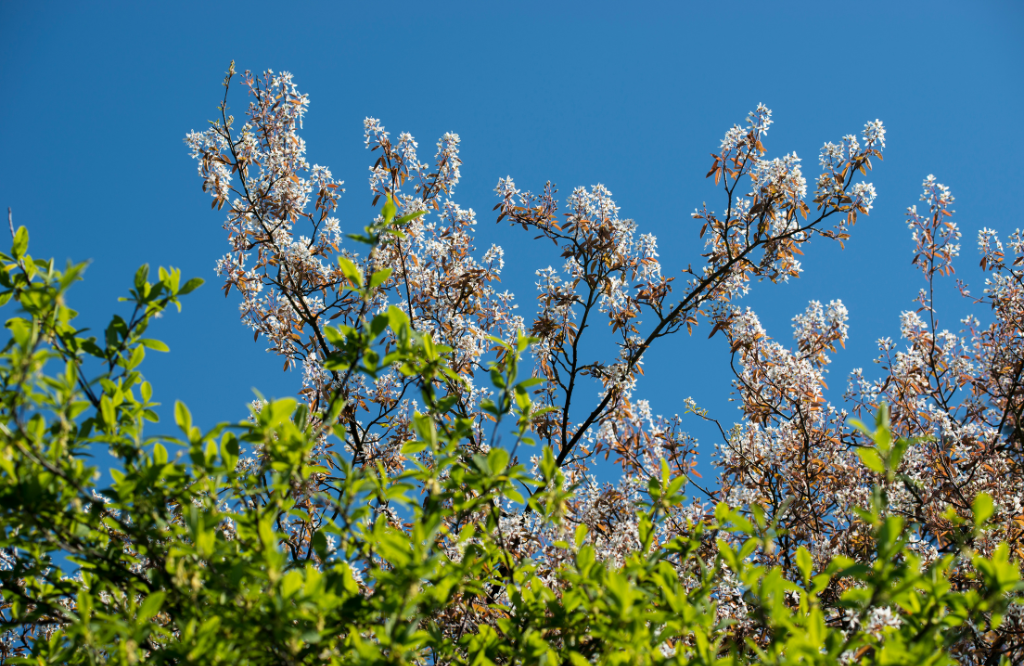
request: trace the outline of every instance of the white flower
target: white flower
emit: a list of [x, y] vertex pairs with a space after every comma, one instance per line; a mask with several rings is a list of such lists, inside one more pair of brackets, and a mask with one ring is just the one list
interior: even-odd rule
[[870, 183], [865, 183], [861, 182], [855, 184], [850, 190], [851, 205], [856, 208], [862, 209], [865, 213], [872, 209], [873, 203], [876, 197], [876, 192], [874, 186]]
[[865, 630], [877, 638], [888, 628], [897, 629], [901, 626], [901, 619], [899, 615], [894, 614], [891, 608], [886, 607], [880, 608], [872, 608], [868, 616]]
[[885, 148], [885, 136], [886, 132], [881, 121], [877, 120], [866, 123], [863, 133], [866, 143], [869, 147], [880, 148]]

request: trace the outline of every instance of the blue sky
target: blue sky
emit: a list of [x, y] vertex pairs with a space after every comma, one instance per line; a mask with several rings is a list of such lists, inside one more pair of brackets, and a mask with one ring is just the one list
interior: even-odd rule
[[[910, 264], [913, 249], [903, 218], [929, 173], [951, 188], [964, 237], [958, 276], [981, 288], [974, 241], [984, 225], [1005, 234], [1020, 225], [1018, 209], [1024, 175], [1024, 2], [890, 2], [546, 3], [61, 3], [0, 2], [0, 205], [13, 207], [15, 223], [30, 228], [32, 255], [93, 261], [72, 299], [88, 325], [102, 329], [139, 264], [181, 266], [184, 277], [201, 276], [209, 283], [150, 330], [173, 349], [170, 355], [150, 354], [144, 369], [164, 404], [186, 400], [200, 425], [243, 417], [254, 386], [267, 396], [289, 396], [299, 384], [238, 322], [235, 299], [224, 299], [212, 267], [226, 246], [220, 215], [212, 211], [181, 138], [214, 116], [223, 74], [232, 58], [241, 70], [289, 70], [312, 100], [304, 131], [312, 162], [328, 165], [348, 187], [341, 210], [342, 225], [359, 228], [371, 213], [361, 120], [374, 115], [393, 133], [409, 130], [426, 150], [447, 130], [461, 134], [464, 164], [455, 200], [479, 213], [479, 248], [496, 242], [507, 248], [506, 285], [528, 312], [534, 304], [533, 271], [559, 261], [551, 246], [536, 245], [524, 231], [493, 223], [497, 178], [512, 175], [520, 187], [538, 189], [550, 178], [565, 195], [575, 186], [602, 183], [612, 191], [624, 215], [658, 236], [666, 270], [699, 262], [698, 226], [688, 215], [704, 201], [721, 210], [721, 197], [703, 177], [725, 130], [762, 102], [774, 110], [768, 157], [797, 152], [813, 182], [819, 147], [880, 117], [888, 129], [885, 159], [870, 176], [879, 193], [872, 216], [859, 219], [846, 249], [814, 242], [805, 256], [805, 277], [784, 286], [760, 285], [748, 299], [773, 337], [790, 340], [790, 319], [811, 300], [843, 299], [851, 313], [851, 341], [831, 366], [830, 385], [837, 401], [851, 367], [870, 367], [878, 336], [898, 336], [898, 318], [922, 284]], [[649, 397], [656, 412], [673, 413], [689, 395], [728, 424], [738, 417], [729, 397], [728, 348], [699, 330], [693, 337], [668, 338], [650, 353], [638, 397]], [[967, 308], [948, 281], [938, 303], [943, 321], [953, 329]], [[709, 452], [713, 434], [693, 423]]]

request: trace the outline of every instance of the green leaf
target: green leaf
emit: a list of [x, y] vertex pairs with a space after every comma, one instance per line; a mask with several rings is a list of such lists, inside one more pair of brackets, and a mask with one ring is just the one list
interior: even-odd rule
[[762, 529], [766, 527], [765, 512], [764, 507], [754, 501], [750, 505], [750, 509], [758, 526]]
[[576, 528], [574, 537], [574, 541], [577, 549], [581, 547], [585, 541], [588, 533], [588, 529], [586, 525], [581, 522]]
[[976, 497], [972, 505], [974, 520], [974, 526], [976, 530], [980, 530], [986, 522], [995, 512], [993, 500], [990, 495], [983, 493], [979, 493]]
[[887, 403], [883, 402], [879, 406], [876, 416], [876, 436], [882, 433], [882, 441], [875, 439], [881, 449], [888, 450], [889, 443], [891, 442], [891, 424], [889, 408]]
[[147, 621], [156, 615], [160, 610], [166, 596], [166, 592], [162, 591], [156, 591], [148, 595], [137, 613], [137, 621], [142, 622]]
[[116, 411], [111, 398], [107, 395], [102, 395], [100, 402], [101, 412], [103, 420], [108, 429], [113, 430], [117, 423]]
[[363, 278], [362, 273], [354, 263], [349, 258], [339, 255], [338, 260], [339, 267], [344, 275], [353, 285], [361, 288], [363, 285]]
[[190, 435], [192, 426], [191, 415], [185, 404], [180, 401], [175, 401], [175, 422], [184, 432], [188, 436]]
[[137, 271], [134, 277], [134, 285], [137, 292], [142, 295], [144, 288], [146, 284], [149, 272], [149, 264], [142, 264]]
[[421, 441], [411, 440], [403, 444], [401, 451], [402, 455], [407, 456], [414, 455], [421, 452], [427, 448], [427, 444]]
[[869, 447], [862, 447], [855, 450], [865, 466], [879, 474], [885, 474], [885, 467], [881, 458], [877, 450]]
[[179, 295], [184, 295], [189, 293], [200, 287], [205, 281], [201, 278], [195, 277], [190, 279], [182, 286], [178, 292]]
[[136, 367], [141, 364], [145, 356], [145, 350], [143, 346], [139, 346], [134, 348], [129, 359], [128, 360], [125, 367], [129, 370]]
[[801, 546], [797, 550], [795, 558], [796, 562], [806, 584], [810, 579], [813, 568], [813, 560], [809, 552], [805, 547]]
[[30, 342], [30, 337], [32, 333], [32, 328], [25, 319], [17, 318], [12, 318], [6, 322], [6, 327], [11, 331], [12, 337], [17, 344], [23, 348], [29, 347]]
[[311, 545], [316, 553], [323, 559], [327, 554], [328, 543], [326, 537], [326, 536], [322, 530], [316, 530], [311, 537]]
[[223, 440], [220, 447], [220, 453], [226, 467], [232, 470], [236, 465], [240, 449], [237, 438], [229, 433]]
[[393, 202], [391, 193], [386, 195], [386, 201], [383, 207], [382, 212], [385, 224], [390, 224], [397, 212], [397, 208]]
[[896, 441], [891, 450], [889, 467], [891, 471], [895, 471], [899, 466], [905, 453], [911, 444], [910, 440], [903, 438], [896, 439]]
[[735, 528], [740, 532], [750, 535], [756, 534], [757, 531], [749, 520], [738, 511], [732, 511], [727, 519], [735, 526]]
[[389, 278], [393, 271], [393, 268], [385, 268], [372, 274], [368, 288], [371, 291], [375, 289]]
[[278, 427], [285, 423], [290, 421], [297, 405], [297, 401], [291, 398], [277, 399], [265, 406], [261, 413], [261, 422], [265, 417], [267, 423], [272, 426]]
[[489, 468], [495, 473], [501, 473], [505, 468], [509, 460], [509, 453], [503, 449], [499, 448], [493, 448], [488, 452], [487, 459]]
[[387, 309], [387, 314], [390, 321], [390, 326], [397, 335], [403, 328], [407, 328], [410, 322], [407, 313], [396, 306], [392, 305]]
[[154, 339], [139, 339], [138, 343], [147, 348], [162, 352], [169, 352], [170, 350], [168, 346], [162, 341]]
[[27, 250], [29, 239], [29, 235], [27, 230], [24, 226], [20, 226], [14, 236], [12, 248], [12, 255], [15, 260], [20, 260]]
[[406, 215], [400, 217], [395, 221], [397, 225], [403, 225], [425, 214], [427, 211], [417, 211], [419, 212], [410, 213]]

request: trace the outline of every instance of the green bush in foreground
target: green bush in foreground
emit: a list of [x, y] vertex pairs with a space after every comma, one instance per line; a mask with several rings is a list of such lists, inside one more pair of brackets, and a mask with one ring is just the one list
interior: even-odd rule
[[[639, 522], [640, 545], [620, 564], [597, 560], [587, 530], [564, 520], [571, 494], [550, 448], [545, 448], [534, 473], [511, 461], [503, 448], [469, 456], [462, 445], [473, 429], [437, 389], [441, 379], [459, 381], [446, 364], [446, 350], [411, 328], [407, 316], [396, 307], [355, 327], [329, 329], [338, 352], [330, 362], [346, 379], [397, 364], [422, 392], [422, 413], [415, 416], [415, 439], [403, 446], [409, 467], [396, 476], [333, 453], [326, 465], [318, 447], [336, 433], [311, 423], [335, 424], [346, 405], [336, 399], [318, 416], [289, 399], [267, 403], [247, 421], [200, 431], [181, 402], [175, 405], [176, 435], [146, 436], [143, 424], [157, 421], [152, 389], [139, 372], [147, 350], [167, 351], [164, 343], [143, 337], [152, 317], [198, 286], [199, 279], [180, 285], [178, 271], [161, 269], [155, 284], [141, 267], [127, 301], [135, 307], [129, 320], [115, 316], [101, 339], [83, 337], [65, 300], [84, 265], [69, 265], [64, 271], [27, 255], [28, 233], [21, 228], [0, 272], [9, 336], [0, 359], [0, 664], [335, 664], [542, 664], [951, 663], [946, 650], [969, 632], [995, 630], [1021, 582], [1004, 546], [989, 559], [975, 555], [970, 545], [993, 508], [985, 494], [974, 501], [974, 525], [957, 518], [961, 547], [925, 568], [906, 546], [912, 534], [900, 517], [887, 516], [887, 495], [879, 488], [861, 516], [873, 535], [872, 565], [836, 557], [825, 570], [815, 570], [806, 549], [796, 552], [802, 580], [787, 580], [777, 567], [754, 565], [749, 555], [770, 550], [782, 531], [755, 510], [753, 522], [720, 504], [713, 525], [690, 524], [687, 536], [660, 541], [658, 528], [683, 501], [684, 479], [665, 474], [649, 483]], [[493, 369], [495, 426], [529, 444], [530, 421], [539, 413], [517, 371], [528, 341], [522, 338]], [[502, 536], [503, 510], [513, 503], [535, 524], [561, 529], [563, 560], [542, 570]], [[908, 442], [893, 439], [884, 408], [870, 436], [876, 445], [864, 458], [891, 477]], [[731, 589], [748, 605], [753, 624], [740, 632], [716, 610], [725, 600]], [[101, 488], [89, 452], [100, 446], [117, 460], [112, 486]], [[969, 562], [979, 574], [970, 585], [953, 590], [946, 573]], [[353, 289], [368, 300], [374, 279]], [[393, 344], [383, 351], [377, 342], [386, 332]], [[308, 520], [298, 539], [293, 526]]]

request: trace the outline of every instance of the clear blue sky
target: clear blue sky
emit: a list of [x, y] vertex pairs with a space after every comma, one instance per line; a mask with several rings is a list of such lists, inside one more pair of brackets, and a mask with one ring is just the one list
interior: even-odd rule
[[[224, 299], [212, 267], [226, 246], [219, 213], [212, 212], [181, 138], [214, 116], [225, 68], [289, 70], [312, 100], [304, 134], [312, 162], [328, 165], [348, 185], [341, 212], [343, 225], [362, 226], [370, 212], [361, 124], [365, 115], [379, 117], [391, 132], [410, 131], [426, 147], [448, 130], [461, 134], [464, 164], [456, 201], [479, 212], [480, 248], [496, 242], [507, 248], [507, 285], [529, 311], [534, 301], [533, 271], [559, 261], [551, 246], [535, 246], [526, 232], [493, 223], [494, 187], [499, 177], [512, 175], [520, 187], [539, 188], [551, 178], [566, 195], [576, 185], [606, 184], [627, 216], [658, 236], [668, 270], [699, 261], [698, 227], [688, 214], [705, 200], [720, 210], [722, 198], [703, 178], [724, 131], [762, 101], [774, 110], [775, 123], [768, 135], [769, 157], [797, 151], [813, 183], [819, 147], [880, 117], [888, 127], [886, 158], [870, 176], [879, 193], [872, 216], [859, 219], [845, 251], [821, 242], [812, 245], [804, 260], [805, 277], [788, 285], [759, 287], [749, 299], [773, 337], [790, 340], [790, 319], [811, 300], [843, 299], [851, 313], [851, 343], [833, 362], [830, 383], [837, 401], [850, 367], [871, 366], [875, 338], [898, 335], [898, 319], [921, 285], [910, 265], [912, 244], [902, 216], [930, 172], [952, 189], [965, 243], [959, 274], [980, 289], [974, 238], [982, 225], [1007, 233], [1021, 224], [1018, 210], [1024, 179], [1024, 2], [973, 2], [489, 3], [227, 3], [89, 3], [0, 1], [0, 199], [30, 231], [32, 255], [93, 261], [73, 300], [89, 326], [102, 328], [139, 263], [180, 266], [185, 277], [202, 276], [209, 283], [151, 329], [173, 349], [170, 355], [151, 354], [143, 368], [165, 404], [186, 400], [200, 425], [242, 417], [253, 386], [269, 396], [288, 396], [299, 384], [238, 322], [235, 299]], [[638, 390], [660, 413], [674, 413], [688, 394], [728, 423], [738, 415], [729, 403], [728, 351], [721, 337], [707, 342], [705, 333], [665, 340], [647, 357], [647, 377]], [[938, 305], [950, 328], [965, 311], [950, 282]], [[695, 424], [708, 452], [714, 438]]]

